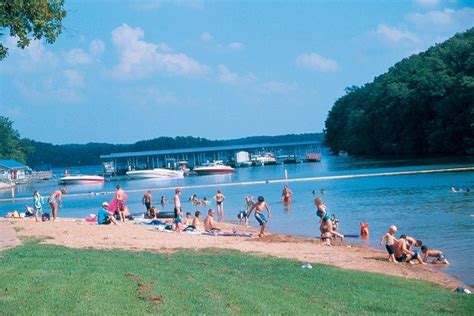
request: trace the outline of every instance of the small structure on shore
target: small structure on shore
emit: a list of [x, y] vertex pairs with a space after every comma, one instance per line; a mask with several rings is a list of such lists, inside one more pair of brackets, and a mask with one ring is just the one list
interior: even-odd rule
[[10, 187], [16, 184], [21, 184], [40, 181], [52, 179], [52, 171], [43, 171], [37, 172], [32, 170], [30, 167], [15, 160], [0, 160], [0, 182], [6, 184]]

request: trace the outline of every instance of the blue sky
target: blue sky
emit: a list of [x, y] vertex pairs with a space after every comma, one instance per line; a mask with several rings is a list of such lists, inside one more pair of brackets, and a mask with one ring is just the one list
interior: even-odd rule
[[96, 142], [128, 143], [161, 136], [195, 136], [217, 139], [235, 138], [256, 135], [272, 135], [322, 131], [328, 111], [347, 86], [366, 84], [398, 61], [474, 26], [474, 2], [449, 0], [377, 1], [192, 1], [84, 1], [65, 1], [68, 14], [63, 23], [65, 31], [53, 46], [36, 40], [25, 50], [15, 49], [15, 38], [4, 37], [1, 41], [11, 48], [9, 57], [0, 62], [0, 114], [12, 119], [21, 136], [57, 144]]

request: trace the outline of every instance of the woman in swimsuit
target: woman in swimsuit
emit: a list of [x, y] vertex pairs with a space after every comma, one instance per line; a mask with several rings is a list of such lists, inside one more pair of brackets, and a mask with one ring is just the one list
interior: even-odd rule
[[58, 207], [62, 207], [62, 195], [66, 193], [67, 192], [66, 188], [62, 188], [59, 190], [57, 190], [52, 193], [49, 198], [48, 201], [52, 211], [53, 221], [55, 221], [57, 217]]
[[254, 209], [255, 209], [255, 218], [259, 223], [261, 227], [261, 230], [259, 234], [259, 238], [266, 235], [266, 228], [268, 221], [263, 213], [263, 210], [266, 209], [268, 213], [268, 217], [271, 218], [271, 213], [269, 208], [265, 201], [263, 196], [259, 196], [257, 202], [250, 209], [247, 216], [248, 218]]
[[285, 185], [282, 194], [282, 199], [284, 204], [290, 204], [291, 202], [292, 195], [292, 191], [289, 189], [288, 185]]
[[320, 198], [316, 198], [314, 201], [315, 206], [316, 204], [317, 209], [316, 214], [320, 219], [320, 231], [322, 235], [324, 233], [323, 224], [323, 219], [327, 220], [326, 221], [330, 219], [330, 214], [329, 214], [325, 205]]

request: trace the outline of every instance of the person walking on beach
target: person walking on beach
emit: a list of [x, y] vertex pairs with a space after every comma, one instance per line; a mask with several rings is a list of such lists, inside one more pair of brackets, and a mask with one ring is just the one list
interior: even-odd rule
[[285, 185], [283, 190], [282, 193], [282, 199], [283, 203], [288, 205], [289, 204], [291, 203], [292, 195], [293, 194], [291, 190], [288, 186], [289, 185]]
[[223, 204], [225, 197], [221, 192], [220, 190], [217, 190], [216, 195], [215, 193], [214, 199], [216, 202], [216, 206], [218, 214], [218, 222], [222, 222], [224, 217], [224, 211]]
[[268, 221], [263, 213], [264, 209], [266, 209], [268, 214], [268, 217], [271, 218], [271, 213], [269, 208], [263, 196], [259, 196], [256, 203], [251, 207], [249, 211], [247, 216], [249, 217], [253, 210], [255, 210], [255, 218], [259, 223], [261, 227], [260, 234], [259, 232], [259, 237], [262, 237], [266, 235], [266, 228]]
[[38, 215], [38, 213], [42, 215], [42, 209], [44, 202], [44, 200], [39, 191], [35, 190], [33, 196], [34, 213], [36, 222], [39, 222]]
[[151, 209], [152, 203], [152, 195], [150, 190], [148, 190], [144, 195], [142, 198], [142, 203], [146, 206], [146, 210], [148, 214], [150, 207]]
[[62, 207], [62, 196], [67, 193], [67, 189], [66, 188], [62, 188], [59, 190], [57, 190], [52, 193], [49, 197], [48, 202], [51, 208], [53, 219], [53, 221], [55, 221], [57, 217], [59, 207]]
[[177, 188], [176, 190], [175, 188], [174, 203], [175, 225], [175, 231], [180, 232], [180, 226], [183, 221], [183, 212], [181, 207], [180, 194], [182, 193], [181, 189]]
[[117, 185], [116, 188], [115, 196], [114, 198], [116, 202], [116, 211], [118, 211], [122, 222], [125, 222], [125, 210], [126, 206], [125, 204], [127, 197], [126, 193], [123, 191], [119, 185]]

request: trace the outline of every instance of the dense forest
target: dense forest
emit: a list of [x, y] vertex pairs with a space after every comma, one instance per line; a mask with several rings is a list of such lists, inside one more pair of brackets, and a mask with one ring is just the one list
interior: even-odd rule
[[161, 137], [149, 140], [140, 141], [133, 144], [119, 144], [97, 143], [57, 145], [21, 138], [18, 132], [13, 127], [13, 123], [10, 119], [0, 116], [0, 159], [13, 159], [24, 162], [33, 167], [43, 166], [48, 167], [59, 167], [101, 164], [100, 155], [114, 153], [140, 151], [198, 147], [263, 143], [272, 143], [296, 141], [323, 141], [323, 133], [294, 134], [277, 136], [256, 136], [236, 139], [224, 140], [209, 140], [204, 138], [194, 137]]
[[401, 155], [424, 156], [442, 154], [453, 154], [457, 155], [474, 154], [474, 27], [430, 48], [426, 51], [404, 59], [390, 68], [388, 72], [377, 77], [372, 82], [360, 87], [354, 86], [346, 89], [346, 94], [337, 100], [330, 111], [326, 121], [325, 138], [326, 144], [336, 153], [342, 150], [355, 155]]

